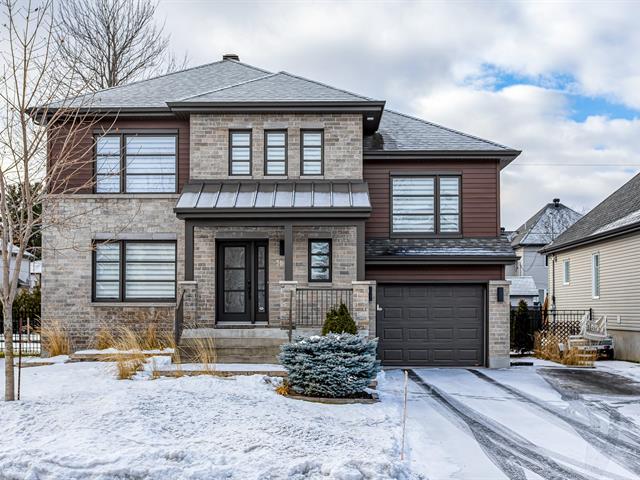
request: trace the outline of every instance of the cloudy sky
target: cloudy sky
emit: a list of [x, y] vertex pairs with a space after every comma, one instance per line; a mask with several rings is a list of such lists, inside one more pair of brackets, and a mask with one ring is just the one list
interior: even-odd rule
[[239, 54], [242, 61], [274, 71], [283, 70], [387, 101], [388, 107], [523, 150], [522, 155], [502, 173], [502, 223], [508, 228], [515, 228], [555, 196], [578, 211], [586, 212], [640, 171], [640, 47], [640, 2], [594, 1], [571, 2], [543, 1], [520, 2], [408, 1], [250, 1], [160, 0], [159, 19], [165, 21], [175, 53], [187, 52], [192, 65], [216, 61], [225, 51]]

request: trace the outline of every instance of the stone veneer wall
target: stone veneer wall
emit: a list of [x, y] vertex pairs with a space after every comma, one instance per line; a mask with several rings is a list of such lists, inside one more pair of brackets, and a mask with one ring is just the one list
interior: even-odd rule
[[45, 204], [45, 215], [55, 226], [43, 230], [42, 325], [55, 321], [61, 322], [69, 331], [73, 349], [92, 348], [96, 332], [102, 327], [127, 326], [141, 330], [153, 323], [161, 331], [173, 330], [174, 304], [132, 303], [92, 303], [92, 240], [96, 238], [111, 238], [177, 240], [177, 281], [183, 280], [184, 266], [184, 223], [177, 219], [172, 210], [176, 201], [177, 195], [83, 195], [51, 196]]
[[[324, 175], [320, 177], [305, 176], [304, 178], [347, 179], [362, 179], [362, 116], [358, 114], [192, 114], [190, 118], [190, 175], [191, 179], [212, 179], [228, 178], [229, 145], [229, 129], [252, 129], [252, 177], [256, 179], [264, 178], [264, 129], [286, 129], [288, 133], [288, 178], [300, 178], [300, 129], [324, 129]], [[250, 177], [235, 176], [231, 178], [252, 178]]]
[[[488, 325], [488, 364], [489, 368], [505, 368], [510, 366], [510, 319], [509, 282], [505, 281], [490, 281], [488, 287], [488, 307], [489, 312]], [[504, 288], [504, 295], [503, 302], [497, 302], [497, 289], [500, 287]]]
[[[284, 280], [284, 257], [279, 254], [279, 241], [284, 239], [284, 229], [280, 227], [207, 227], [195, 227], [194, 236], [194, 279], [197, 284], [197, 301], [196, 324], [191, 326], [202, 328], [213, 327], [215, 323], [215, 270], [216, 260], [215, 241], [235, 239], [268, 239], [269, 315], [271, 325], [279, 325], [280, 320], [281, 292], [280, 282]], [[298, 286], [308, 286], [308, 238], [332, 238], [333, 283], [313, 283], [318, 286], [337, 286], [350, 287], [352, 281], [356, 279], [356, 226], [294, 226], [294, 280], [298, 280]]]

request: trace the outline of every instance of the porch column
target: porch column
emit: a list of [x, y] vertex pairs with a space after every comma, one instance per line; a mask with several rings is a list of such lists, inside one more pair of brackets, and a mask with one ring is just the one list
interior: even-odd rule
[[185, 256], [184, 260], [185, 264], [185, 281], [194, 281], [194, 224], [186, 219], [185, 224]]
[[357, 264], [357, 274], [356, 279], [359, 281], [365, 281], [365, 221], [357, 222], [356, 228], [356, 232]]
[[286, 223], [284, 226], [284, 244], [285, 262], [284, 281], [293, 281], [293, 232], [291, 223]]

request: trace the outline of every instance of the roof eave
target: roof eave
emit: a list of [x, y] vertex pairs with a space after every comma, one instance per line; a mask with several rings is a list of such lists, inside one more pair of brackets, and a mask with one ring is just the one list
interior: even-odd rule
[[396, 264], [409, 265], [437, 265], [460, 264], [489, 265], [505, 265], [514, 263], [520, 257], [509, 255], [502, 256], [494, 255], [458, 255], [440, 256], [436, 255], [432, 256], [396, 256], [389, 255], [385, 256], [380, 256], [366, 257], [365, 261], [367, 265], [392, 265]]
[[268, 221], [271, 223], [281, 221], [284, 219], [305, 219], [342, 218], [364, 219], [369, 218], [371, 211], [370, 207], [365, 208], [353, 207], [307, 208], [210, 208], [206, 209], [198, 208], [174, 208], [177, 217], [181, 219], [214, 219], [237, 220], [257, 219]]
[[363, 160], [384, 160], [388, 158], [399, 159], [441, 158], [444, 157], [450, 157], [462, 159], [482, 159], [495, 158], [499, 160], [501, 169], [504, 168], [521, 154], [520, 150], [507, 149], [485, 150], [459, 150], [454, 149], [450, 150], [363, 150]]
[[544, 254], [550, 254], [585, 245], [605, 240], [623, 235], [640, 231], [640, 222], [636, 222], [636, 223], [608, 231], [598, 234], [585, 237], [569, 242], [557, 245], [558, 246], [549, 245], [539, 250], [539, 253]]

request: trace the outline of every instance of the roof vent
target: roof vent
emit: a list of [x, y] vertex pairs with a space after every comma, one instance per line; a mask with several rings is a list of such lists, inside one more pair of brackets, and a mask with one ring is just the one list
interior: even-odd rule
[[236, 54], [230, 53], [228, 54], [224, 54], [222, 58], [223, 60], [227, 60], [240, 61], [240, 59], [238, 55]]
[[559, 198], [554, 198], [553, 201], [554, 205], [557, 209], [558, 206], [559, 208], [560, 200]]

